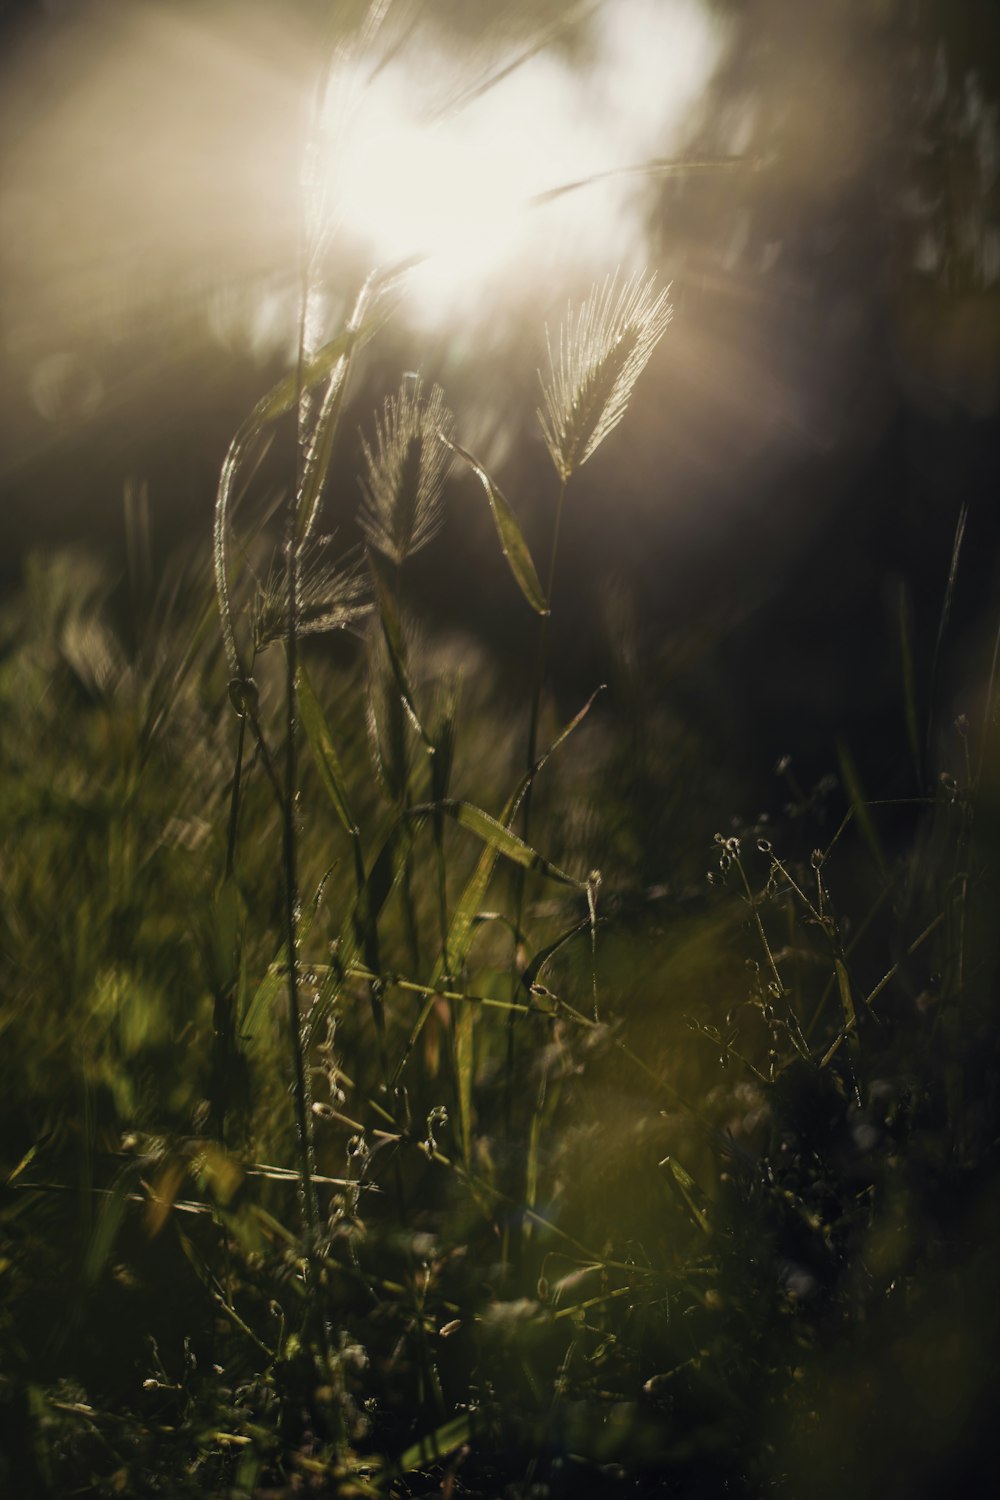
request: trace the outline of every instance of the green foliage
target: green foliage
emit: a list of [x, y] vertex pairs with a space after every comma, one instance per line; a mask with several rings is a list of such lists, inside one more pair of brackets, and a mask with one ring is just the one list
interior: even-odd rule
[[[485, 658], [458, 692], [445, 643], [420, 644], [400, 569], [421, 528], [410, 440], [371, 476], [366, 526], [400, 545], [371, 553], [367, 651], [300, 654], [317, 621], [304, 580], [353, 342], [344, 334], [302, 376], [328, 385], [303, 435], [309, 461], [291, 503], [272, 619], [285, 656], [246, 647], [259, 594], [251, 569], [231, 574], [234, 472], [263, 424], [302, 410], [287, 384], [262, 403], [227, 460], [216, 519], [216, 575], [225, 653], [204, 629], [209, 580], [195, 568], [124, 631], [100, 574], [77, 558], [34, 563], [4, 624], [0, 690], [0, 831], [4, 1072], [1, 1212], [3, 1484], [17, 1493], [228, 1495], [465, 1495], [898, 1493], [912, 1466], [912, 1404], [921, 1412], [921, 1469], [933, 1476], [980, 1411], [996, 1328], [996, 777], [992, 700], [960, 774], [891, 806], [871, 801], [849, 749], [840, 746], [840, 776], [767, 819], [716, 835], [710, 883], [691, 883], [718, 814], [675, 788], [685, 765], [676, 737], [643, 701], [623, 637], [615, 691], [581, 709], [538, 755], [536, 733], [548, 716], [542, 635], [530, 722], [514, 726]], [[516, 521], [485, 472], [460, 449], [487, 487], [503, 549], [529, 604], [549, 607], [538, 580]], [[562, 481], [623, 414], [622, 371], [607, 370], [605, 413], [554, 454]], [[903, 748], [915, 759], [916, 664], [907, 644]], [[671, 808], [672, 847], [649, 843], [658, 807]], [[358, 590], [326, 626], [358, 625]], [[251, 517], [239, 536], [248, 559], [265, 545]], [[570, 326], [579, 330], [610, 305], [608, 287]], [[538, 783], [531, 837], [520, 818]], [[929, 1394], [947, 1368], [949, 1403]], [[643, 318], [666, 312], [636, 291]], [[883, 1437], [869, 1438], [876, 1391]], [[686, 871], [671, 895], [661, 876]]]

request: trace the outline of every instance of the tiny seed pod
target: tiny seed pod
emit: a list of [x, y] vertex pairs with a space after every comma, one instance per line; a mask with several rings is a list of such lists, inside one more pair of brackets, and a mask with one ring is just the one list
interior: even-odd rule
[[823, 851], [817, 848], [812, 851], [810, 862], [813, 869], [818, 870], [823, 866], [825, 859]]
[[768, 839], [761, 837], [757, 841], [757, 850], [763, 854], [770, 855], [773, 851], [773, 846]]

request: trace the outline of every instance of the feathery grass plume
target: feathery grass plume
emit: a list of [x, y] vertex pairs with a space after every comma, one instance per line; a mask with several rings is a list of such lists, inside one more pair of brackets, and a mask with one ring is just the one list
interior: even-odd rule
[[[298, 584], [298, 615], [296, 629], [299, 636], [319, 634], [338, 629], [348, 629], [371, 610], [368, 580], [357, 559], [342, 559], [335, 563], [326, 563], [322, 547], [316, 547], [312, 556], [303, 558]], [[284, 637], [287, 631], [287, 608], [284, 580], [279, 571], [273, 568], [257, 589], [252, 610], [252, 628], [255, 651], [259, 652], [275, 641]]]
[[369, 542], [398, 565], [430, 540], [440, 524], [442, 487], [452, 459], [447, 443], [454, 424], [437, 384], [425, 400], [419, 378], [404, 379], [397, 396], [387, 399], [381, 419], [376, 418], [376, 437], [374, 448], [362, 437], [366, 476], [360, 481], [364, 497], [359, 518]]
[[646, 280], [637, 275], [619, 286], [617, 272], [595, 287], [577, 311], [570, 307], [555, 350], [546, 332], [550, 371], [548, 383], [539, 372], [545, 406], [537, 412], [553, 462], [563, 482], [594, 453], [602, 441], [622, 419], [635, 384], [672, 317], [672, 307], [667, 298], [669, 288], [656, 292], [654, 276]]

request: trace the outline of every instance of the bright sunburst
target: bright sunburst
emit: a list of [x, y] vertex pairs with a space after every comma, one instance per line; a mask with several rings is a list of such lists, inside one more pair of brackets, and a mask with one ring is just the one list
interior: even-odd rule
[[582, 269], [644, 260], [643, 202], [633, 179], [609, 179], [593, 189], [533, 209], [531, 199], [556, 185], [609, 173], [673, 149], [718, 55], [720, 39], [701, 5], [689, 0], [668, 4], [639, 0], [616, 0], [593, 15], [597, 44], [585, 70], [572, 66], [551, 49], [536, 54], [462, 108], [447, 111], [437, 107], [449, 60], [415, 46], [369, 80], [361, 61], [343, 61], [330, 80], [327, 111], [328, 198], [340, 230], [381, 265], [418, 253], [430, 257], [413, 281], [413, 305], [420, 320], [436, 323], [498, 285], [570, 265]]

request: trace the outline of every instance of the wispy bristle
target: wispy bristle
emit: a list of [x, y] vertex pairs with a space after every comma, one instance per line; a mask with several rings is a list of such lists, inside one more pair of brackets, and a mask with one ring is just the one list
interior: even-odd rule
[[451, 453], [442, 438], [450, 435], [453, 423], [439, 387], [435, 385], [424, 400], [420, 380], [405, 379], [397, 396], [387, 399], [381, 419], [376, 419], [375, 446], [362, 439], [366, 475], [360, 482], [364, 498], [358, 519], [370, 543], [394, 562], [400, 563], [430, 540], [441, 522], [440, 503], [444, 480], [451, 462]]
[[[358, 561], [341, 559], [336, 565], [324, 561], [321, 548], [313, 556], [304, 560], [298, 582], [297, 635], [302, 636], [349, 628], [370, 611], [367, 578]], [[274, 641], [283, 638], [287, 630], [287, 601], [283, 569], [274, 569], [258, 590], [253, 604], [252, 623], [254, 645], [258, 652]]]
[[656, 293], [653, 276], [644, 281], [635, 276], [619, 287], [617, 273], [594, 288], [579, 310], [570, 307], [555, 350], [547, 336], [550, 371], [548, 381], [540, 374], [545, 407], [538, 412], [545, 440], [558, 473], [565, 482], [594, 452], [623, 417], [636, 382], [672, 317], [666, 289]]

